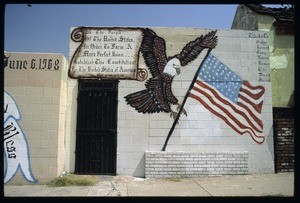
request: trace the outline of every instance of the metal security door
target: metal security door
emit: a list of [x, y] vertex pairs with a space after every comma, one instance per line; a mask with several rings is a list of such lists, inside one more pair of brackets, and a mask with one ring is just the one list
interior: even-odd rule
[[78, 89], [77, 125], [76, 138], [76, 150], [75, 173], [80, 174], [97, 174], [116, 175], [116, 156], [117, 134], [117, 99], [118, 81], [81, 80], [79, 80]]

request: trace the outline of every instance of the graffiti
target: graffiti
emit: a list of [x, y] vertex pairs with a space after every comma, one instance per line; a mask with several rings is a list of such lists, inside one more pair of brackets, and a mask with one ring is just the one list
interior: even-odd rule
[[35, 184], [37, 181], [32, 174], [30, 163], [29, 147], [28, 146], [27, 140], [18, 122], [22, 118], [16, 103], [12, 97], [6, 92], [4, 92], [4, 153], [6, 165], [5, 166], [4, 183], [6, 183], [12, 179], [15, 175], [19, 169], [26, 180]]
[[255, 86], [244, 80], [238, 75], [231, 70], [214, 56], [211, 53], [206, 59], [201, 69], [198, 74], [198, 77], [189, 96], [198, 101], [212, 113], [220, 118], [230, 127], [239, 134], [242, 135], [248, 133], [255, 142], [259, 144], [263, 143], [265, 139], [263, 132], [263, 124], [261, 118], [261, 112], [263, 101], [263, 97], [265, 89], [262, 85]]
[[[156, 35], [156, 33], [148, 28], [143, 31], [143, 38], [140, 50], [146, 64], [150, 70], [152, 77], [145, 84], [146, 89], [125, 96], [126, 102], [139, 112], [146, 113], [156, 113], [163, 112], [170, 113], [170, 117], [176, 118], [178, 114], [171, 109], [170, 104], [177, 105], [177, 111], [181, 105], [179, 104], [177, 98], [172, 94], [171, 86], [174, 76], [180, 74], [180, 68], [186, 65], [197, 58], [203, 49], [208, 48], [214, 48], [217, 43], [216, 31], [212, 31], [204, 36], [202, 35], [194, 40], [186, 44], [180, 53], [171, 57], [167, 57], [166, 52], [166, 44], [164, 39]], [[183, 108], [183, 112], [186, 116], [187, 114]]]

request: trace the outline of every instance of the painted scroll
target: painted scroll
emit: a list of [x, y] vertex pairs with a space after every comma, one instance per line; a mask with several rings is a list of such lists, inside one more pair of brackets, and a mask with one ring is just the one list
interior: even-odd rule
[[73, 78], [104, 78], [125, 79], [129, 79], [142, 81], [146, 79], [148, 74], [146, 70], [138, 67], [139, 59], [139, 52], [143, 36], [142, 35], [142, 28], [125, 28], [111, 27], [107, 28], [101, 27], [79, 27], [72, 30], [71, 34], [70, 57], [71, 59], [69, 67], [69, 76]]

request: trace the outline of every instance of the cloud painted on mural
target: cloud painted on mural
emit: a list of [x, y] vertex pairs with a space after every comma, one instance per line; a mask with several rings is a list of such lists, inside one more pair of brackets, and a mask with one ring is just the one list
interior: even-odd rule
[[198, 78], [194, 84], [193, 88], [189, 96], [198, 101], [212, 113], [220, 118], [229, 126], [239, 134], [241, 135], [248, 133], [255, 142], [259, 144], [263, 143], [265, 139], [265, 135], [263, 133], [263, 124], [261, 118], [261, 111], [263, 103], [263, 97], [265, 89], [262, 85], [255, 86], [244, 80], [238, 75], [231, 70], [214, 56], [211, 53], [205, 60], [198, 74]]
[[4, 183], [6, 183], [12, 179], [15, 175], [19, 169], [26, 180], [35, 184], [37, 181], [33, 175], [30, 164], [30, 158], [29, 149], [26, 137], [20, 126], [18, 122], [21, 120], [21, 115], [16, 103], [12, 97], [6, 92], [4, 92], [4, 153], [6, 165], [5, 166]]

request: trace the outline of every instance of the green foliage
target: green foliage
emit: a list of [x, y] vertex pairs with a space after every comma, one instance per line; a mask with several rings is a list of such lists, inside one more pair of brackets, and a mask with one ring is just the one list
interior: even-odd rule
[[57, 187], [74, 186], [92, 186], [96, 184], [98, 179], [98, 178], [94, 176], [76, 175], [71, 174], [69, 175], [63, 176], [55, 178], [48, 183], [47, 185], [51, 187]]
[[181, 182], [181, 179], [179, 178], [168, 178], [167, 180], [174, 182]]

